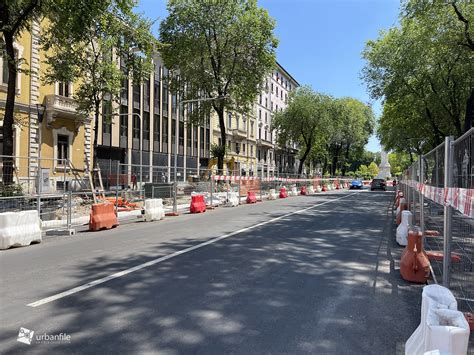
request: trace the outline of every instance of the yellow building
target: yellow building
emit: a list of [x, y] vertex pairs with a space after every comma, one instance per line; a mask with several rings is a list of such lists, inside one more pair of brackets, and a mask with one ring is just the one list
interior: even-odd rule
[[[256, 118], [253, 112], [247, 115], [243, 115], [233, 112], [226, 112], [225, 117], [226, 135], [227, 139], [226, 141], [227, 147], [225, 160], [227, 161], [224, 168], [226, 174], [231, 174], [253, 176], [256, 172], [257, 163], [256, 154], [257, 150], [256, 143]], [[211, 120], [213, 135], [212, 143], [221, 145], [221, 135], [217, 115], [213, 113]], [[233, 161], [233, 172], [229, 171], [232, 167], [230, 161]]]
[[[46, 68], [44, 63], [45, 55], [40, 51], [39, 42], [41, 35], [41, 27], [37, 22], [33, 22], [29, 31], [25, 31], [20, 35], [15, 43], [16, 56], [23, 61], [22, 69], [30, 71], [29, 75], [18, 73], [16, 88], [14, 139], [14, 150], [15, 162], [14, 181], [22, 184], [24, 192], [36, 192], [39, 180], [39, 171], [42, 177], [41, 192], [54, 192], [66, 186], [77, 188], [84, 182], [84, 175], [88, 168], [90, 159], [91, 138], [90, 119], [82, 116], [76, 111], [76, 104], [72, 97], [74, 90], [74, 85], [70, 84], [58, 83], [54, 85], [44, 85], [41, 80]], [[8, 76], [7, 64], [5, 58], [0, 58], [0, 125], [3, 125], [3, 115], [6, 97]], [[0, 153], [3, 153], [3, 137], [0, 137]]]

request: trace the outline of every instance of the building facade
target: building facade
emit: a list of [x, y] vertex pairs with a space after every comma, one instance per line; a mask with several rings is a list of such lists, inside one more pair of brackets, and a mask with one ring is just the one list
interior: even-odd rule
[[[41, 36], [41, 28], [40, 23], [33, 21], [29, 30], [22, 33], [14, 44], [18, 61], [22, 60], [21, 69], [30, 71], [29, 76], [20, 72], [17, 76], [14, 127], [14, 182], [21, 184], [24, 191], [38, 191], [41, 185], [41, 192], [53, 192], [74, 184], [78, 187], [83, 183], [83, 179], [76, 176], [87, 171], [90, 160], [91, 142], [90, 120], [77, 112], [75, 102], [72, 98], [74, 90], [74, 85], [62, 83], [47, 85], [41, 82], [41, 78], [46, 69], [44, 64], [45, 54], [40, 50], [39, 43]], [[8, 75], [8, 71], [6, 58], [0, 58], [0, 115], [4, 113], [6, 98]], [[3, 135], [0, 139], [0, 153], [3, 154]], [[43, 174], [43, 183], [39, 184], [39, 171]], [[4, 125], [2, 117], [0, 125]]]
[[[296, 145], [281, 147], [277, 144], [276, 136], [272, 126], [272, 122], [274, 113], [285, 109], [287, 105], [289, 92], [299, 86], [298, 82], [278, 63], [275, 70], [265, 80], [264, 88], [257, 98], [253, 112], [248, 115], [243, 115], [227, 112], [225, 121], [227, 140], [227, 148], [226, 161], [233, 159], [234, 173], [238, 172], [242, 175], [271, 176], [279, 173], [293, 174], [297, 172], [298, 162], [296, 156], [298, 151]], [[213, 143], [221, 144], [220, 129], [217, 118], [213, 114]]]
[[[187, 122], [186, 107], [180, 104], [179, 96], [171, 90], [169, 82], [171, 72], [164, 66], [160, 56], [156, 55], [154, 59], [154, 70], [147, 79], [141, 85], [135, 85], [129, 80], [123, 80], [120, 101], [119, 105], [104, 101], [103, 110], [98, 127], [98, 136], [97, 157], [102, 175], [110, 175], [109, 179], [103, 178], [104, 181], [116, 181], [113, 175], [131, 173], [136, 174], [139, 181], [148, 182], [167, 182], [174, 181], [174, 168], [175, 154], [177, 154], [177, 166], [178, 180], [183, 179], [187, 176], [198, 175], [201, 169], [207, 169], [211, 140], [211, 123], [210, 118], [206, 119], [201, 126], [193, 126]], [[176, 138], [178, 143], [176, 147]]]

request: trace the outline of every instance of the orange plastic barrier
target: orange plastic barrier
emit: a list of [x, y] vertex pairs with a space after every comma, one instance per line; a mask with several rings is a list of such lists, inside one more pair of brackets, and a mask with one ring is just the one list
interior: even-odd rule
[[190, 213], [201, 213], [206, 211], [206, 206], [205, 202], [204, 197], [203, 195], [193, 195], [190, 207]]
[[286, 198], [288, 197], [288, 193], [285, 187], [281, 187], [279, 193], [279, 197], [282, 198]]
[[[443, 261], [443, 252], [439, 251], [429, 251], [425, 253], [428, 256], [429, 260], [442, 261]], [[459, 255], [455, 254], [451, 254], [451, 262], [454, 263], [458, 263], [461, 261], [461, 257]]]
[[115, 213], [114, 205], [110, 203], [101, 203], [97, 204], [93, 204], [91, 209], [89, 225], [89, 231], [97, 231], [103, 229], [110, 229], [119, 225], [117, 217]]
[[257, 200], [255, 192], [250, 191], [247, 193], [247, 197], [246, 201], [248, 204], [252, 204], [257, 202]]
[[417, 283], [426, 283], [430, 275], [430, 263], [428, 258], [422, 247], [422, 234], [418, 231], [410, 230], [408, 234], [408, 243], [402, 254], [400, 262], [400, 274], [404, 280]]
[[303, 195], [307, 195], [307, 191], [306, 186], [302, 186], [301, 189], [300, 194]]
[[398, 208], [400, 203], [400, 200], [403, 196], [403, 192], [399, 191], [396, 197], [395, 202], [395, 208]]

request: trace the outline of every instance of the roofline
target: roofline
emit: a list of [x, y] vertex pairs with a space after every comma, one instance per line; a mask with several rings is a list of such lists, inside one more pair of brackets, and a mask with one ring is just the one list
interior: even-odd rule
[[292, 79], [294, 83], [296, 83], [297, 86], [301, 86], [298, 82], [278, 61], [276, 61], [277, 67], [283, 71], [288, 77], [290, 77], [291, 81]]

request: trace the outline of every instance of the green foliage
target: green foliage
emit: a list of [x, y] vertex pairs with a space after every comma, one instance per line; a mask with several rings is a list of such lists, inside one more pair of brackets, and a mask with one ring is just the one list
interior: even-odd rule
[[412, 160], [409, 154], [405, 153], [390, 153], [388, 156], [389, 163], [391, 167], [391, 172], [392, 176], [397, 176], [399, 175], [412, 164]]
[[1, 183], [0, 186], [0, 197], [8, 197], [19, 196], [23, 196], [23, 190], [21, 185], [19, 184], [5, 184]]
[[[184, 100], [194, 100], [198, 98], [206, 98], [211, 100], [191, 105], [190, 120], [195, 124], [201, 124], [213, 109], [218, 115], [222, 144], [226, 142], [224, 112], [250, 113], [256, 97], [261, 91], [265, 78], [275, 66], [275, 51], [278, 42], [274, 35], [275, 22], [263, 8], [258, 8], [256, 0], [203, 1], [199, 0], [169, 0], [167, 8], [169, 14], [160, 25], [160, 39], [165, 45], [161, 52], [165, 64], [169, 69], [177, 73], [170, 87], [174, 90], [180, 90]], [[218, 170], [223, 168], [223, 155], [218, 159]], [[185, 91], [182, 84], [186, 83]]]
[[314, 92], [309, 86], [302, 86], [290, 93], [288, 106], [283, 111], [275, 113], [273, 120], [273, 127], [276, 131], [278, 143], [282, 146], [297, 143], [300, 147], [300, 159], [299, 174], [301, 174], [304, 164], [312, 149], [317, 149], [323, 146], [330, 133], [329, 129], [334, 108], [332, 97]]
[[57, 81], [68, 82], [75, 82], [74, 97], [78, 104], [78, 110], [88, 117], [93, 111], [98, 116], [100, 112], [99, 107], [101, 101], [104, 96], [111, 100], [118, 101], [123, 80], [131, 79], [138, 83], [150, 74], [152, 67], [152, 53], [159, 45], [151, 33], [151, 22], [134, 13], [133, 9], [135, 2], [130, 0], [65, 0], [56, 2], [48, 11], [48, 18], [50, 22], [43, 35], [42, 46], [47, 53], [46, 62], [48, 66], [44, 79], [48, 83], [53, 83]]
[[379, 169], [376, 163], [375, 162], [371, 162], [367, 169], [368, 170], [368, 174], [373, 178], [377, 176], [379, 172]]
[[227, 146], [225, 145], [220, 146], [217, 144], [212, 144], [210, 148], [210, 156], [213, 158], [217, 158], [220, 156], [225, 156], [227, 148]]
[[[429, 150], [440, 143], [446, 135], [460, 135], [471, 127], [474, 113], [474, 52], [468, 43], [472, 35], [472, 27], [468, 27], [474, 20], [474, 7], [467, 3], [455, 2], [409, 0], [403, 2], [400, 26], [381, 32], [377, 40], [367, 42], [363, 55], [367, 62], [362, 74], [372, 98], [384, 100], [384, 108], [377, 133], [386, 149], [420, 154]], [[460, 15], [469, 25], [459, 19]]]

